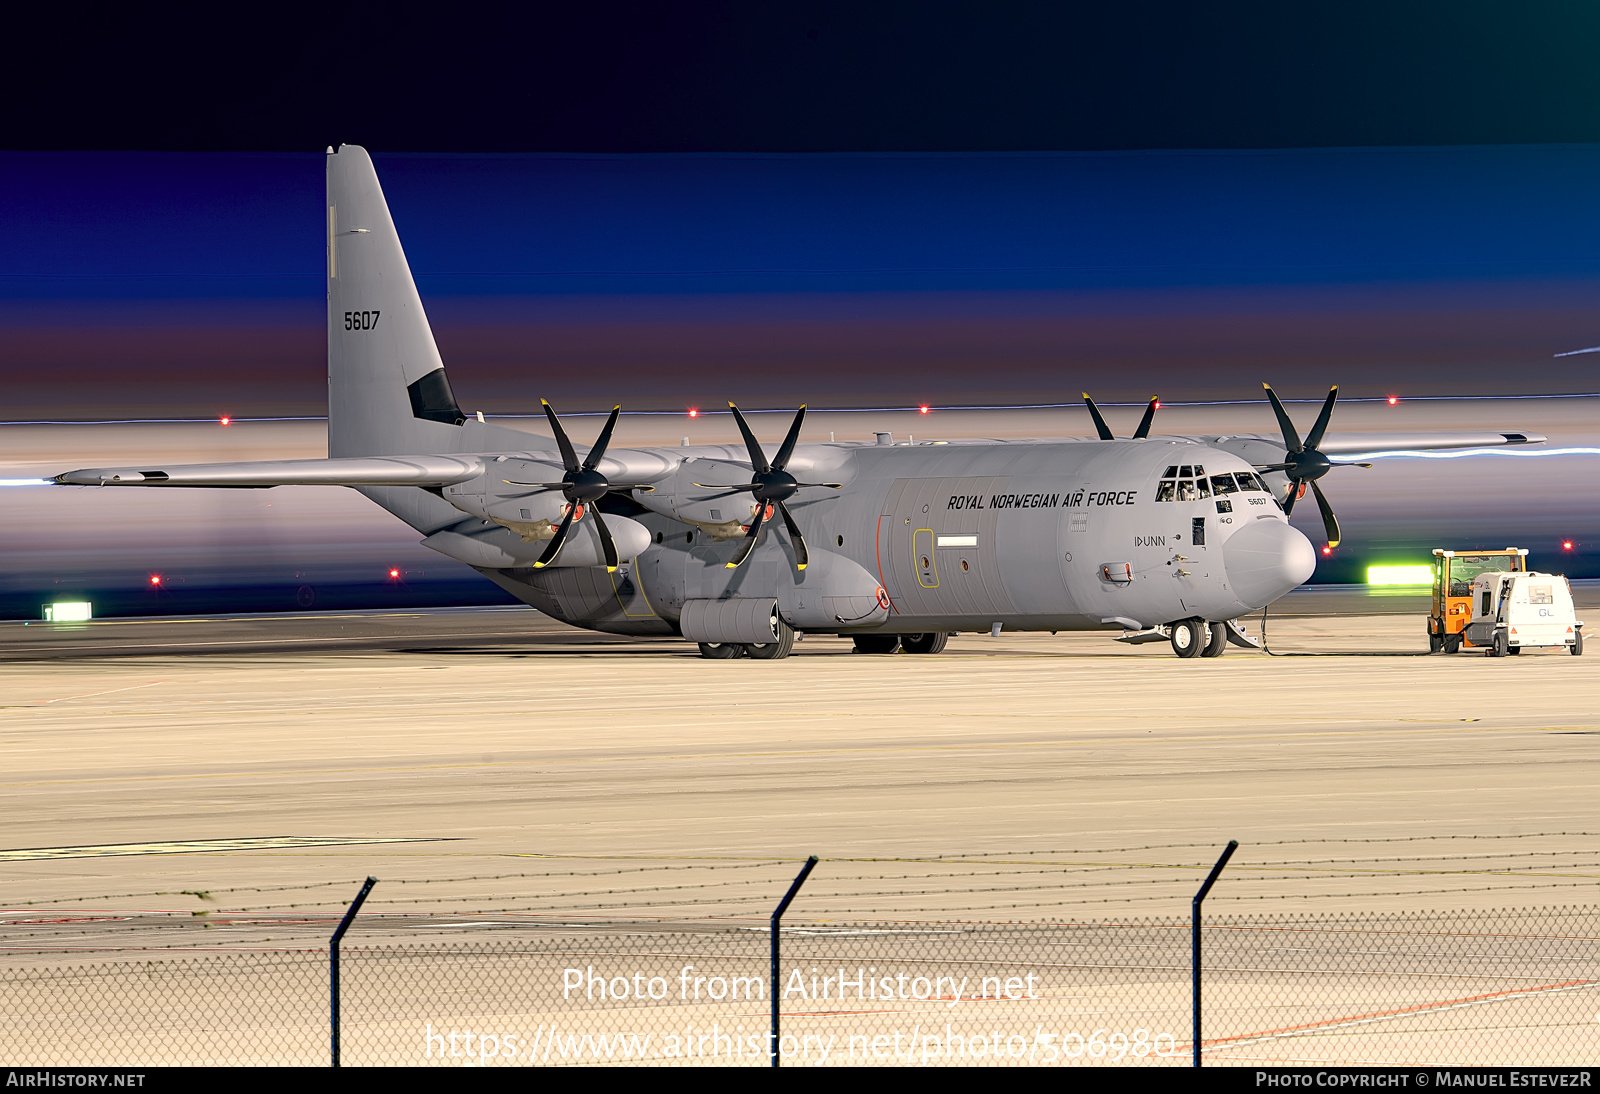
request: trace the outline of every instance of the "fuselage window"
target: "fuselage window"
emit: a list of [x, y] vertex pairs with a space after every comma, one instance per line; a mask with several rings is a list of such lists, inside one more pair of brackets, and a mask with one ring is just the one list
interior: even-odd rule
[[1178, 478], [1192, 478], [1194, 473], [1191, 465], [1184, 465], [1179, 468]]
[[1210, 480], [1213, 493], [1218, 496], [1234, 493], [1238, 488], [1231, 474], [1224, 473], [1211, 476]]
[[[1181, 502], [1193, 501], [1197, 499], [1197, 494], [1194, 481], [1191, 479], [1181, 479], [1178, 484], [1178, 500]], [[1188, 470], [1187, 466], [1184, 470]]]
[[1156, 498], [1156, 502], [1169, 502], [1174, 500], [1175, 496], [1176, 484], [1174, 480], [1170, 479], [1164, 479], [1159, 483]]
[[[1211, 495], [1210, 485], [1207, 479], [1203, 476], [1197, 478], [1196, 485], [1200, 499], [1209, 499]], [[1203, 470], [1198, 467], [1197, 470]]]

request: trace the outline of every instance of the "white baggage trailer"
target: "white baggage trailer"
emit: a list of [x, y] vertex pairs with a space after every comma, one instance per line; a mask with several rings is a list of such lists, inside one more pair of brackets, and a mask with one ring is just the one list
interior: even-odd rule
[[1573, 655], [1581, 655], [1583, 646], [1582, 622], [1576, 619], [1570, 586], [1565, 576], [1534, 572], [1491, 572], [1479, 574], [1472, 585], [1472, 617], [1462, 633], [1469, 643], [1487, 647], [1488, 656], [1515, 654], [1526, 648], [1566, 646]]

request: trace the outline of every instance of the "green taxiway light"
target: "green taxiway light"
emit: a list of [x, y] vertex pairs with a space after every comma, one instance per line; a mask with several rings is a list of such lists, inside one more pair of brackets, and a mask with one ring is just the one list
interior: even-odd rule
[[1434, 578], [1434, 571], [1432, 565], [1398, 565], [1370, 566], [1367, 571], [1367, 584], [1373, 586], [1423, 586], [1432, 585]]

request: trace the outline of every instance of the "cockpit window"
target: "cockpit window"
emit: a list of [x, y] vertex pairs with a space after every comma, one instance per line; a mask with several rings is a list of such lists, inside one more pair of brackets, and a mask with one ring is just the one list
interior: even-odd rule
[[1180, 501], [1193, 501], [1219, 497], [1241, 491], [1267, 490], [1265, 484], [1251, 472], [1223, 473], [1207, 476], [1203, 465], [1177, 465], [1167, 467], [1158, 485], [1155, 500], [1159, 502]]

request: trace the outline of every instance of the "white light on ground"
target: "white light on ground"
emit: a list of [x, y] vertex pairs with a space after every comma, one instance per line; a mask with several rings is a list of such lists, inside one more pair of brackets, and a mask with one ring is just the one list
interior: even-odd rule
[[90, 602], [59, 602], [43, 606], [43, 618], [48, 621], [85, 621], [92, 618], [92, 606]]

